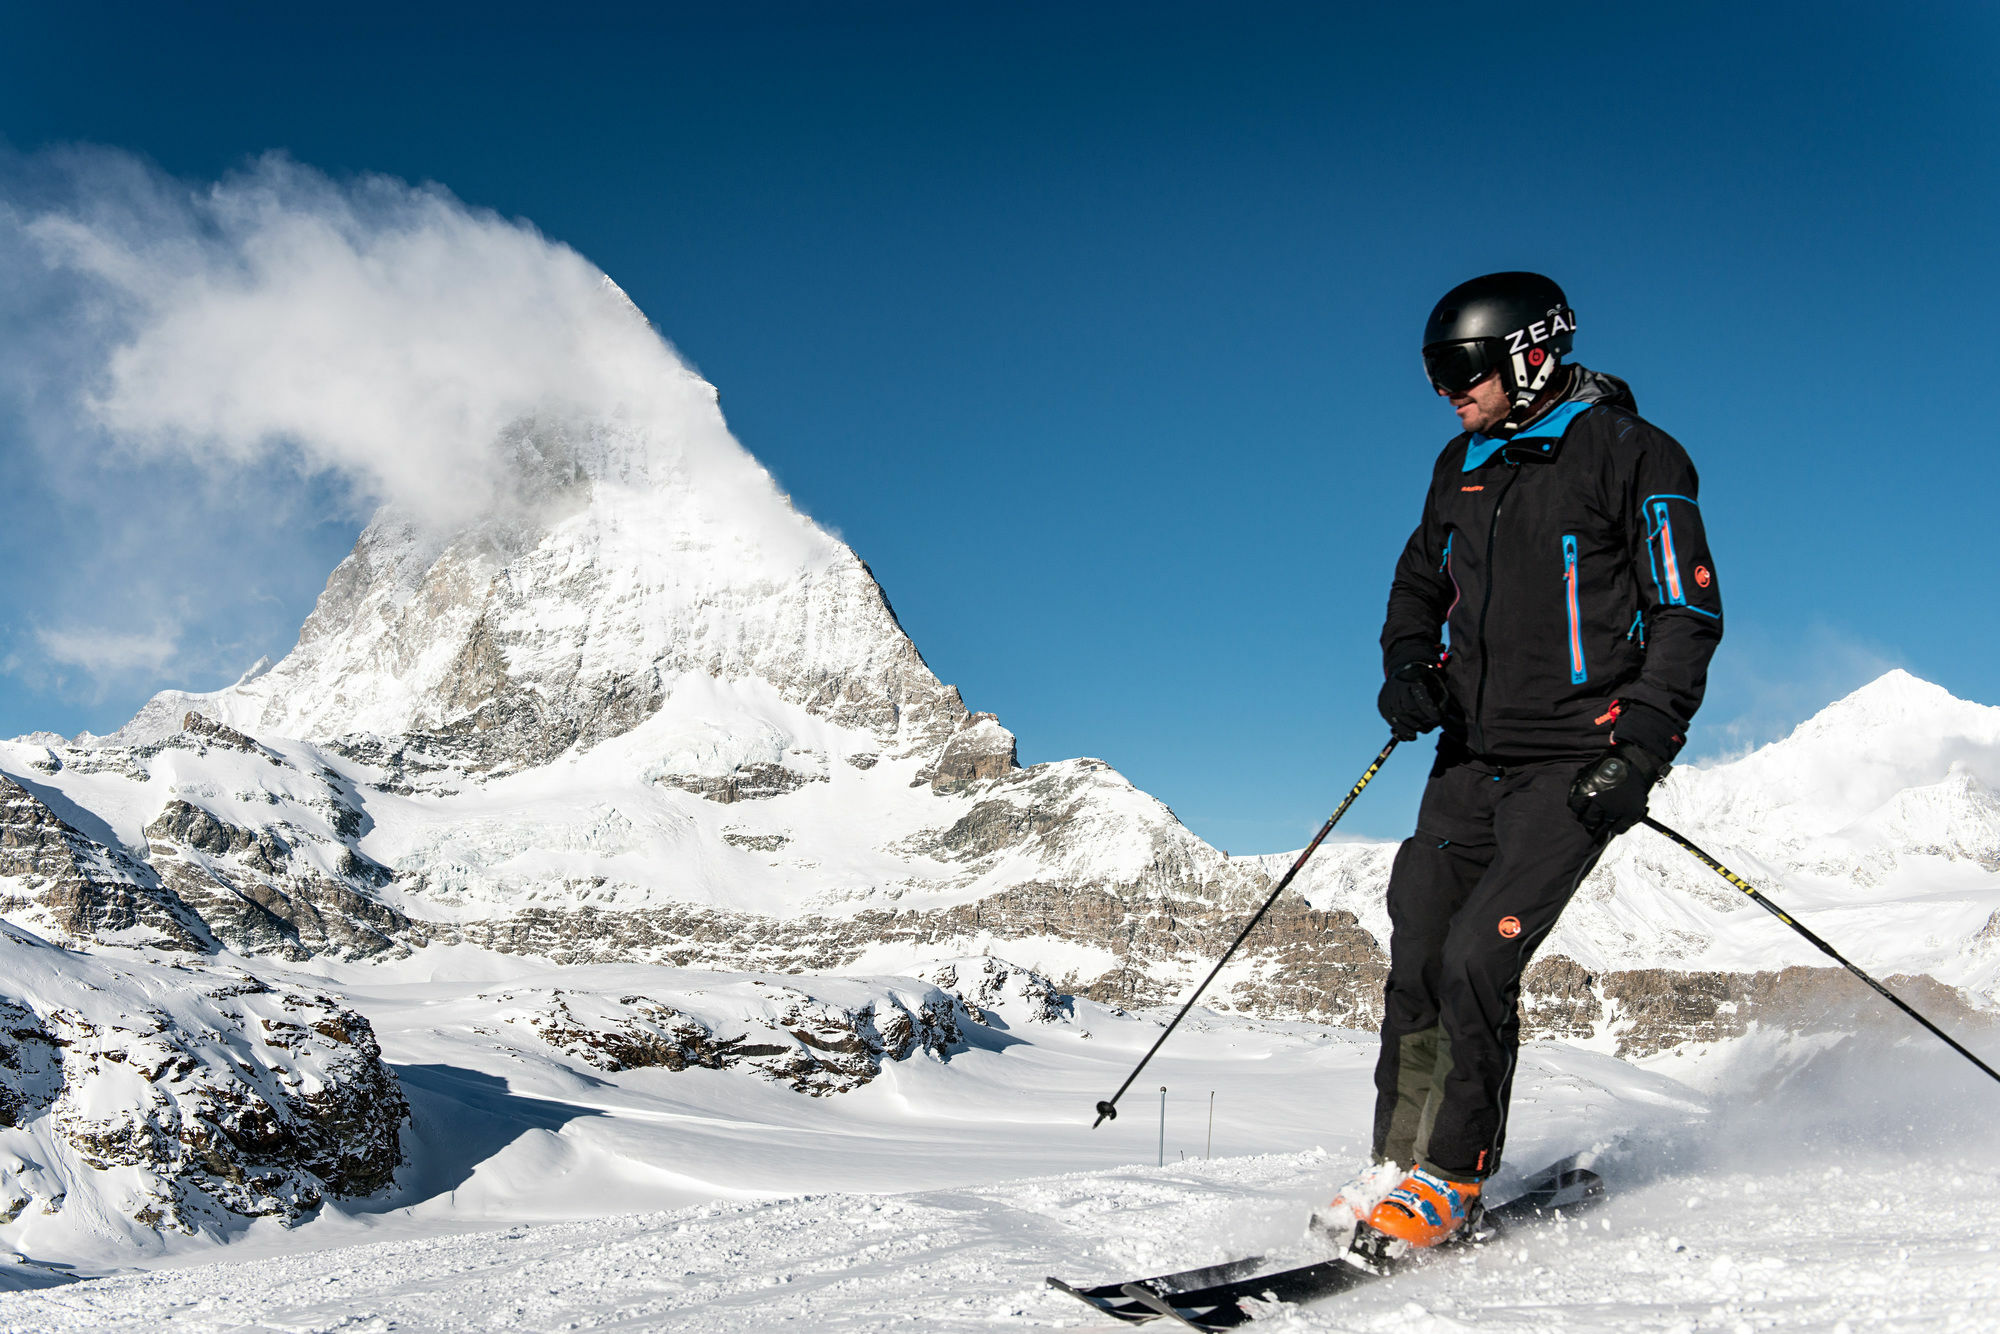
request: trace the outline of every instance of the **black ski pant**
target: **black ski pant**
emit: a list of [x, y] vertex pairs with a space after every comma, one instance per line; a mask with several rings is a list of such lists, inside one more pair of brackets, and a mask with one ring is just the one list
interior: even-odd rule
[[1386, 900], [1393, 931], [1378, 1067], [1374, 1147], [1376, 1159], [1421, 1164], [1449, 1180], [1483, 1180], [1499, 1168], [1519, 1040], [1518, 997], [1523, 970], [1608, 842], [1590, 837], [1565, 802], [1581, 760], [1499, 764], [1472, 758], [1445, 742], [1422, 798], [1416, 834], [1402, 845], [1394, 863]]

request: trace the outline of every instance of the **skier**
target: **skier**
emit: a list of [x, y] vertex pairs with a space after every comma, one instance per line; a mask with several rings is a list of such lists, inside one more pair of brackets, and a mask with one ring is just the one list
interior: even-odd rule
[[1379, 1057], [1372, 1165], [1342, 1190], [1316, 1225], [1336, 1232], [1357, 1223], [1417, 1247], [1439, 1244], [1479, 1219], [1481, 1184], [1499, 1168], [1518, 1044], [1517, 998], [1524, 968], [1610, 840], [1646, 814], [1648, 793], [1680, 751], [1723, 629], [1719, 581], [1701, 520], [1695, 469], [1680, 444], [1640, 417], [1625, 382], [1568, 362], [1576, 319], [1560, 287], [1540, 274], [1509, 272], [1480, 276], [1449, 291], [1430, 314], [1421, 351], [1428, 377], [1464, 427], [1437, 459], [1421, 518], [1395, 569], [1382, 636], [1385, 676], [1378, 707], [1399, 740], [1442, 729], [1414, 835], [1399, 848], [1386, 896], [1393, 934]]

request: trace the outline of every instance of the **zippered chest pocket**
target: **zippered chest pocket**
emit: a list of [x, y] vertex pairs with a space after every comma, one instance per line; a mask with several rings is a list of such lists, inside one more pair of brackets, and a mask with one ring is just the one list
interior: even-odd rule
[[1570, 677], [1573, 684], [1584, 684], [1588, 678], [1582, 640], [1578, 585], [1577, 540], [1575, 534], [1564, 534], [1562, 540], [1564, 591], [1567, 623]]

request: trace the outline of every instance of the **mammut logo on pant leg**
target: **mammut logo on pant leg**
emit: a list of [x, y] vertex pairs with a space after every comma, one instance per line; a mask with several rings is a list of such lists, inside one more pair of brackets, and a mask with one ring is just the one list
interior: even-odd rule
[[1500, 935], [1505, 938], [1511, 939], [1517, 937], [1521, 930], [1521, 924], [1518, 918], [1510, 915], [1502, 918], [1499, 922], [1497, 928]]

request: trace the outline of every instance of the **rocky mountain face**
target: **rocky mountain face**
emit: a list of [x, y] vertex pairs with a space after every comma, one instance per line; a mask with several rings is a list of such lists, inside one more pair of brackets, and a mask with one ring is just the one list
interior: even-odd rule
[[[710, 387], [691, 381], [678, 414], [643, 425], [589, 420], [525, 421], [507, 439], [518, 487], [505, 511], [443, 538], [394, 511], [380, 514], [333, 573], [293, 652], [274, 667], [214, 696], [161, 695], [111, 740], [138, 746], [172, 735], [189, 708], [244, 732], [315, 740], [366, 766], [387, 786], [431, 790], [534, 767], [627, 732], [658, 712], [685, 680], [758, 683], [807, 713], [871, 740], [878, 754], [933, 756], [966, 718], [962, 701], [928, 671], [869, 571], [851, 551], [792, 509], [758, 465], [727, 439]], [[699, 781], [784, 766], [769, 737], [715, 730], [681, 776]]]
[[397, 1082], [384, 1064], [368, 1020], [331, 996], [268, 984], [245, 971], [151, 965], [64, 950], [12, 928], [0, 928], [0, 958], [7, 995], [0, 1003], [0, 1221], [29, 1236], [39, 1221], [81, 1210], [85, 1227], [191, 1232], [262, 1216], [296, 1221], [330, 1196], [367, 1195], [388, 1186], [403, 1161], [401, 1134], [408, 1110]]
[[[1291, 858], [1222, 854], [1098, 759], [1019, 766], [1012, 734], [933, 675], [856, 554], [798, 513], [728, 436], [711, 389], [689, 373], [664, 417], [525, 420], [505, 438], [519, 485], [495, 514], [447, 535], [384, 511], [334, 572], [291, 654], [217, 693], [163, 692], [113, 736], [0, 742], [0, 908], [19, 948], [93, 968], [189, 969], [196, 1011], [134, 1006], [92, 1066], [69, 1006], [0, 985], [9, 1005], [13, 1122], [100, 1171], [134, 1170], [129, 1219], [192, 1227], [209, 1206], [238, 1215], [303, 1210], [322, 1195], [376, 1189], [394, 1172], [397, 1098], [360, 1019], [319, 998], [231, 991], [214, 970], [261, 958], [289, 964], [396, 960], [433, 946], [468, 946], [568, 963], [646, 962], [761, 976], [730, 1004], [544, 989], [483, 991], [474, 1011], [601, 1068], [736, 1069], [814, 1095], [859, 1087], [888, 1061], [944, 1055], [1000, 994], [1051, 1017], [1075, 994], [1128, 1007], [1170, 1002], [1221, 952]], [[1876, 972], [1907, 975], [1967, 1023], [2000, 992], [2000, 713], [1893, 672], [1760, 752], [1669, 778], [1655, 809], [1782, 898]], [[1851, 983], [1678, 849], [1635, 831], [1590, 876], [1527, 980], [1523, 1030], [1644, 1055], [1791, 1016], [1842, 1012]], [[1208, 997], [1217, 1008], [1365, 1027], [1378, 1019], [1388, 927], [1382, 901], [1393, 844], [1327, 845]], [[116, 1131], [65, 1118], [63, 1098], [108, 1076], [105, 1062], [148, 1073], [122, 1099]], [[881, 984], [836, 1001], [838, 974], [924, 976], [917, 991]], [[252, 1029], [259, 1066], [216, 1056]]]
[[0, 903], [11, 918], [30, 920], [71, 940], [146, 946], [169, 952], [199, 952], [213, 947], [214, 937], [200, 917], [163, 884], [158, 871], [144, 860], [96, 842], [62, 820], [47, 805], [19, 783], [0, 777]]
[[554, 988], [477, 994], [498, 1022], [524, 1025], [551, 1047], [608, 1072], [642, 1068], [746, 1070], [814, 1097], [846, 1092], [874, 1080], [886, 1060], [906, 1060], [920, 1054], [945, 1061], [962, 1040], [961, 1023], [978, 1022], [956, 998], [934, 987], [913, 991], [890, 984], [858, 1000], [827, 999], [796, 986], [753, 977], [702, 990], [700, 999], [673, 1003], [654, 994], [613, 996]]

